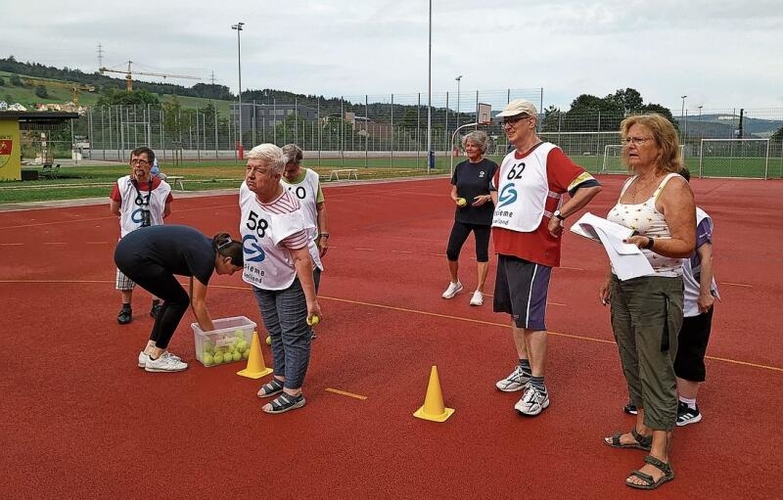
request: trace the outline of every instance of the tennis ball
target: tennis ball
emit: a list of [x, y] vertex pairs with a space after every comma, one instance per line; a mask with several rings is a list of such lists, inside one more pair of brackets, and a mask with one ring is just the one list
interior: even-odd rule
[[204, 353], [206, 354], [210, 354], [214, 353], [214, 348], [212, 345], [208, 344], [207, 343], [204, 347]]
[[271, 336], [267, 336], [265, 340], [267, 345], [271, 345]]
[[241, 354], [243, 360], [247, 360], [249, 357], [250, 352], [249, 349], [245, 351]]
[[240, 338], [244, 338], [244, 334], [243, 330], [239, 329], [235, 331], [235, 337]]
[[213, 358], [214, 364], [222, 364], [224, 361], [224, 357], [222, 353], [217, 353]]
[[238, 342], [237, 347], [236, 346], [237, 351], [242, 352], [246, 351], [248, 349], [248, 345], [246, 341], [244, 340], [242, 340]]
[[241, 358], [242, 360], [242, 353], [238, 351], [235, 351], [232, 356], [233, 361], [235, 362], [240, 360]]
[[214, 363], [214, 359], [212, 355], [208, 353], [206, 353], [203, 358], [205, 367], [206, 366], [212, 366]]
[[464, 198], [458, 198], [456, 202], [457, 205], [461, 207], [463, 207], [467, 205], [467, 200]]
[[319, 316], [314, 314], [312, 317], [308, 317], [306, 321], [309, 326], [313, 326], [319, 324], [320, 320]]

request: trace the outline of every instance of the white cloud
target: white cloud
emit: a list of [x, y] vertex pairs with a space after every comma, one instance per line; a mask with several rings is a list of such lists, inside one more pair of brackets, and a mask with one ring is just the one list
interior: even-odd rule
[[[581, 93], [604, 96], [624, 87], [637, 88], [645, 99], [679, 110], [681, 94], [689, 95], [688, 106], [719, 109], [783, 107], [783, 69], [779, 55], [783, 14], [779, 0], [742, 1], [732, 0], [589, 1], [433, 0], [432, 57], [433, 92], [442, 99], [445, 92], [456, 93], [455, 77], [462, 74], [461, 89], [465, 98], [477, 89], [502, 93], [503, 89], [544, 89], [544, 104], [565, 107]], [[395, 95], [409, 100], [427, 92], [428, 2], [375, 0], [352, 2], [329, 0], [276, 3], [227, 0], [220, 2], [138, 0], [134, 2], [111, 0], [89, 5], [43, 0], [32, 2], [10, 2], [4, 9], [4, 27], [0, 37], [3, 56], [92, 72], [98, 69], [98, 45], [102, 45], [104, 65], [122, 70], [131, 59], [138, 71], [195, 75], [208, 82], [213, 71], [217, 82], [237, 90], [237, 36], [230, 26], [242, 20], [242, 79], [244, 88], [269, 88], [329, 96]]]

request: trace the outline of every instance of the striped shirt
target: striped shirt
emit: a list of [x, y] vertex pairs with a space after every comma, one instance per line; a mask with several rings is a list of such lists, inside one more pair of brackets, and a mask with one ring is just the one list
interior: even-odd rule
[[[291, 213], [302, 208], [297, 198], [290, 192], [284, 189], [281, 195], [276, 199], [270, 203], [263, 203], [257, 200], [260, 206], [269, 213], [281, 215]], [[283, 239], [279, 245], [290, 250], [295, 250], [303, 248], [307, 246], [309, 241], [307, 230], [301, 230]]]

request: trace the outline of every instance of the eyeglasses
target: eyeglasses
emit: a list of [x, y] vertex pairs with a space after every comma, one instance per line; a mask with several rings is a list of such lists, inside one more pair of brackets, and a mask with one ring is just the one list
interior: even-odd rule
[[521, 116], [505, 118], [502, 120], [502, 126], [512, 126], [514, 125], [521, 120], [531, 118], [530, 116], [526, 115], [522, 116]]
[[151, 164], [150, 163], [150, 162], [144, 159], [136, 158], [135, 158], [130, 161], [131, 165], [142, 165], [142, 166]]
[[621, 142], [626, 146], [632, 144], [635, 146], [639, 146], [645, 144], [646, 142], [654, 140], [654, 138], [627, 137], [622, 139]]

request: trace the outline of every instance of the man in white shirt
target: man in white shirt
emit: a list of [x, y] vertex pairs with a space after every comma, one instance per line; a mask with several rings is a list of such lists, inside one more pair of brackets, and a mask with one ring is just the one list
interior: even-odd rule
[[[302, 150], [295, 144], [288, 144], [282, 148], [286, 159], [286, 163], [281, 180], [281, 185], [298, 199], [302, 207], [306, 221], [312, 225], [311, 236], [315, 242], [318, 253], [318, 257], [322, 258], [327, 254], [329, 237], [327, 221], [327, 215], [324, 195], [320, 185], [318, 173], [301, 165], [303, 154]], [[314, 272], [314, 278], [317, 292], [319, 287], [321, 269], [315, 267]], [[311, 338], [317, 337], [314, 331]]]

